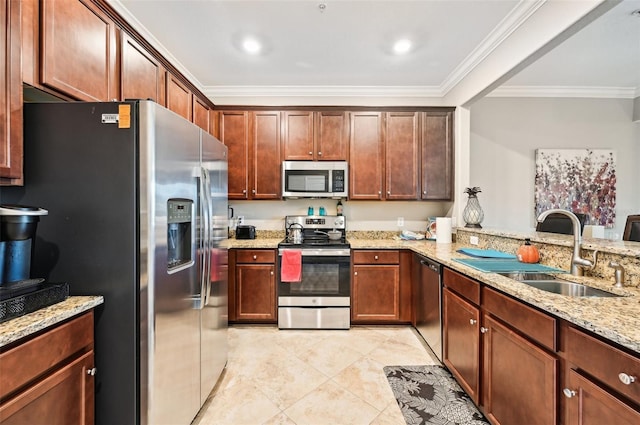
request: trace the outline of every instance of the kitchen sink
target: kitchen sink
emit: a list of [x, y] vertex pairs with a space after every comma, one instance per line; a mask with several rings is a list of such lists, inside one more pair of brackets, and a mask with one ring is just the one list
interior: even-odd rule
[[571, 297], [619, 297], [619, 295], [592, 287], [558, 278], [554, 274], [540, 273], [527, 273], [517, 272], [515, 273], [497, 273], [503, 276], [513, 279], [538, 289], [553, 293], [559, 294]]

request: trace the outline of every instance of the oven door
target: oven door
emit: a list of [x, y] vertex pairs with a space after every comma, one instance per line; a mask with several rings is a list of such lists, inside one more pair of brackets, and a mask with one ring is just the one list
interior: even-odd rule
[[[278, 278], [278, 306], [350, 306], [350, 254], [348, 249], [302, 249], [302, 278], [300, 282], [283, 282]], [[280, 248], [279, 263], [282, 256]]]

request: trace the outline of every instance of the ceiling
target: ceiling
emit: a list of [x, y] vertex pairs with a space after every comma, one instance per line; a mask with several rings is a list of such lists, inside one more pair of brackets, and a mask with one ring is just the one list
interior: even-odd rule
[[[414, 90], [442, 97], [472, 70], [496, 44], [508, 38], [514, 22], [526, 20], [531, 8], [545, 0], [415, 0], [411, 1], [287, 0], [111, 0], [111, 5], [216, 103], [216, 93], [232, 94], [295, 86], [299, 93], [313, 94], [323, 90], [339, 90], [343, 88], [390, 89], [402, 94]], [[621, 97], [640, 97], [640, 16], [632, 16], [631, 12], [640, 9], [640, 0], [624, 0], [508, 80], [496, 92], [517, 88], [520, 94], [527, 90], [558, 93], [599, 91]], [[264, 45], [258, 54], [248, 54], [242, 50], [242, 41], [250, 35]], [[413, 47], [407, 55], [393, 54], [392, 45], [399, 38], [411, 39]]]

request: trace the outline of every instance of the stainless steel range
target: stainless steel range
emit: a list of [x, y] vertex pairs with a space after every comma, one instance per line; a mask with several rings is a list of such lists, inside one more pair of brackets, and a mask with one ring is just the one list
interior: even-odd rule
[[[279, 245], [278, 300], [278, 325], [280, 329], [350, 329], [350, 246], [346, 239], [346, 218], [342, 216], [286, 216], [285, 220], [286, 238]], [[298, 281], [283, 281], [284, 272], [282, 261], [284, 254], [289, 258], [293, 254], [294, 259], [299, 254], [301, 274]]]

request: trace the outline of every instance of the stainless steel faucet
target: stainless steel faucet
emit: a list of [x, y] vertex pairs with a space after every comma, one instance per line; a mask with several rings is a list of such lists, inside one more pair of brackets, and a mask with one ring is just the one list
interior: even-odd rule
[[597, 259], [597, 250], [594, 251], [592, 260], [581, 258], [580, 253], [582, 240], [581, 227], [580, 221], [575, 214], [569, 211], [561, 209], [551, 209], [540, 214], [537, 219], [538, 222], [543, 222], [548, 215], [556, 213], [564, 215], [570, 218], [573, 226], [573, 232], [574, 240], [573, 253], [571, 261], [571, 274], [578, 276], [582, 276], [585, 268], [594, 269]]

